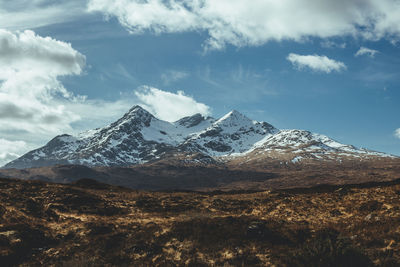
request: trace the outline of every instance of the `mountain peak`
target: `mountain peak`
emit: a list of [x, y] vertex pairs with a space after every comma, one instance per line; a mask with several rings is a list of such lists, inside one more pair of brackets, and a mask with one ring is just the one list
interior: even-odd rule
[[184, 117], [173, 123], [188, 128], [190, 128], [196, 126], [203, 122], [207, 120], [214, 120], [210, 117], [206, 117], [199, 113], [196, 113], [196, 114], [189, 116]]
[[152, 114], [142, 107], [138, 105], [134, 105], [126, 114], [125, 112], [124, 116], [117, 121], [116, 124], [120, 124], [121, 122], [134, 121], [136, 122], [141, 121], [146, 123], [147, 125], [151, 120], [151, 119], [155, 118]]
[[125, 114], [138, 113], [145, 113], [152, 114], [149, 112], [141, 106], [139, 105], [135, 105]]
[[382, 153], [360, 150], [348, 145], [341, 144], [325, 136], [299, 130], [284, 130], [280, 131], [268, 123], [254, 121], [234, 109], [217, 121], [210, 117], [206, 117], [198, 113], [181, 119], [172, 123], [158, 119], [141, 106], [135, 105], [120, 119], [104, 127], [82, 133], [77, 136], [64, 135], [58, 136], [42, 147], [31, 151], [6, 165], [7, 168], [22, 168], [44, 166], [59, 164], [80, 164], [92, 166], [123, 166], [141, 163], [160, 158], [165, 152], [172, 153], [176, 152], [201, 153], [211, 157], [231, 156], [238, 157], [255, 150], [280, 159], [276, 153], [284, 153], [286, 158], [293, 155], [305, 157], [326, 159], [330, 160], [342, 157], [358, 158], [363, 157], [388, 157]]
[[232, 122], [251, 122], [253, 121], [241, 113], [235, 110], [233, 110], [231, 111], [219, 119], [216, 123], [221, 123], [229, 121]]
[[231, 110], [231, 111], [227, 113], [227, 115], [232, 116], [246, 116], [244, 115], [238, 111], [234, 109], [235, 110]]
[[135, 104], [129, 111], [125, 113], [122, 117], [103, 128], [97, 129], [94, 131], [92, 130], [84, 132], [78, 135], [82, 138], [93, 138], [95, 134], [99, 133], [101, 134], [114, 132], [115, 133], [119, 132], [121, 129], [125, 129], [124, 131], [132, 132], [134, 130], [139, 132], [142, 127], [146, 126], [146, 127], [150, 126], [151, 122], [155, 117], [149, 112], [140, 106]]

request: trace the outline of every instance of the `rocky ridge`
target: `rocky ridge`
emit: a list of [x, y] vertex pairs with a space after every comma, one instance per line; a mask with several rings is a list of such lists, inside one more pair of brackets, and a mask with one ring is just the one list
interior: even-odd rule
[[280, 130], [268, 123], [251, 120], [239, 112], [234, 110], [217, 120], [211, 117], [205, 117], [199, 114], [183, 118], [175, 122], [169, 122], [158, 119], [140, 106], [134, 106], [120, 119], [105, 127], [84, 132], [75, 136], [65, 134], [57, 136], [44, 146], [28, 153], [4, 166], [6, 168], [25, 168], [49, 166], [60, 164], [74, 164], [90, 166], [127, 166], [144, 163], [176, 155], [188, 155], [184, 161], [189, 161], [193, 158], [190, 154], [200, 154], [205, 156], [197, 157], [194, 163], [201, 163], [200, 157], [205, 159], [204, 165], [213, 160], [223, 162], [234, 160], [250, 162], [271, 159], [294, 163], [310, 160], [329, 160], [340, 161], [350, 159], [388, 158], [394, 156], [339, 143], [326, 136], [301, 130]]

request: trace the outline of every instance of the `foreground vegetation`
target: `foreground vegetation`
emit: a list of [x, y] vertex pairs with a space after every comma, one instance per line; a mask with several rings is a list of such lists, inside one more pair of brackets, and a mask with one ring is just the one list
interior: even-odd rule
[[0, 179], [0, 261], [2, 266], [26, 265], [63, 266], [149, 266], [153, 265], [172, 266], [368, 266], [400, 266], [400, 181], [372, 184], [337, 186], [322, 186], [313, 188], [258, 192], [217, 192], [207, 193], [185, 192], [151, 192], [137, 191], [98, 183], [92, 180], [81, 180], [72, 185], [65, 185], [31, 181]]

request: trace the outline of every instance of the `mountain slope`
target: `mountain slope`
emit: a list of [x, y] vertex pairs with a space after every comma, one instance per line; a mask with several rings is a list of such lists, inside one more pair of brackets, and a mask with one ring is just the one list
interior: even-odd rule
[[185, 140], [188, 135], [203, 129], [209, 126], [213, 120], [212, 118], [205, 118], [198, 114], [191, 117], [187, 117], [174, 123], [163, 121], [156, 118], [151, 114], [139, 106], [135, 106], [121, 118], [115, 122], [103, 128], [92, 130], [82, 133], [77, 136], [65, 135], [58, 136], [53, 139], [43, 147], [32, 151], [6, 165], [5, 168], [21, 168], [47, 166], [57, 164], [79, 164], [93, 166], [103, 165], [104, 166], [123, 166], [140, 163], [157, 158], [164, 152], [170, 152], [176, 150], [176, 146]]
[[[169, 122], [158, 119], [140, 106], [134, 106], [120, 119], [105, 127], [87, 131], [76, 136], [66, 135], [57, 136], [41, 148], [31, 151], [19, 158], [7, 164], [4, 168], [23, 168], [49, 166], [57, 164], [77, 164], [91, 166], [127, 166], [165, 158], [169, 159], [173, 157], [187, 163], [192, 161], [197, 164], [204, 160], [204, 165], [215, 160], [224, 162], [232, 160], [236, 162], [253, 162], [277, 160], [283, 162], [299, 163], [308, 160], [332, 160], [339, 161], [349, 159], [391, 157], [390, 155], [357, 148], [339, 143], [326, 136], [300, 130], [279, 130], [267, 123], [254, 121], [234, 110], [217, 120], [210, 117], [206, 118], [199, 114], [183, 118], [175, 122]], [[189, 156], [196, 153], [196, 157]]]
[[279, 133], [266, 139], [265, 141], [258, 149], [269, 151], [273, 150], [277, 151], [286, 149], [295, 154], [308, 154], [308, 155], [316, 158], [334, 153], [345, 156], [354, 156], [358, 157], [367, 156], [390, 156], [385, 154], [364, 149], [359, 149], [351, 145], [342, 144], [324, 135], [312, 133], [308, 131], [300, 130], [281, 130]]
[[293, 164], [297, 165], [314, 164], [320, 164], [321, 162], [339, 164], [343, 162], [351, 162], [367, 160], [387, 160], [398, 158], [388, 154], [364, 149], [360, 149], [350, 145], [342, 144], [324, 135], [312, 133], [308, 131], [300, 130], [282, 130], [275, 134], [267, 137], [257, 143], [249, 150], [236, 157], [227, 157], [224, 161], [233, 161], [229, 163], [238, 165], [249, 168], [257, 168], [262, 167], [267, 168], [278, 164], [283, 165]]
[[215, 122], [208, 128], [192, 136], [181, 145], [184, 150], [195, 151], [199, 151], [212, 156], [220, 156], [244, 152], [248, 150], [257, 142], [268, 136], [270, 136], [278, 131], [275, 127], [265, 122], [259, 122], [251, 120], [242, 114], [234, 110], [230, 112]]

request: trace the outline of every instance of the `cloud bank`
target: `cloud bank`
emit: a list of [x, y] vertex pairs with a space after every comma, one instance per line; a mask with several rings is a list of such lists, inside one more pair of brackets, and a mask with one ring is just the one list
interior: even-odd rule
[[73, 95], [65, 89], [59, 80], [60, 77], [68, 75], [77, 75], [81, 74], [85, 65], [85, 56], [73, 49], [70, 44], [47, 37], [38, 36], [33, 31], [13, 32], [0, 29], [0, 132], [3, 138], [0, 142], [0, 165], [6, 161], [16, 157], [27, 150], [32, 148], [32, 143], [38, 140], [38, 136], [47, 137], [65, 131], [71, 131], [71, 123], [81, 118], [66, 108], [63, 102], [77, 102], [83, 100]]
[[196, 100], [191, 97], [186, 95], [183, 91], [177, 91], [177, 93], [166, 92], [156, 88], [144, 86], [137, 91], [135, 93], [139, 100], [141, 105], [158, 118], [168, 121], [175, 121], [183, 117], [192, 115], [198, 113], [200, 113], [206, 116], [210, 115], [211, 111], [210, 107], [202, 103], [197, 102]]
[[73, 49], [70, 44], [55, 40], [49, 37], [41, 37], [30, 31], [18, 32], [14, 33], [6, 30], [0, 30], [0, 128], [13, 128], [39, 134], [45, 132], [57, 132], [62, 129], [68, 128], [69, 123], [77, 119], [77, 116], [65, 110], [65, 106], [55, 103], [58, 97], [63, 98], [74, 99], [73, 95], [64, 88], [58, 79], [62, 76], [71, 75], [80, 75], [85, 65], [85, 56]]
[[116, 17], [123, 26], [130, 32], [134, 34], [140, 34], [146, 31], [150, 31], [156, 34], [201, 31], [206, 32], [209, 37], [205, 44], [206, 49], [221, 49], [230, 44], [238, 47], [245, 46], [257, 46], [272, 40], [290, 40], [301, 41], [310, 37], [326, 38], [351, 35], [371, 40], [386, 38], [392, 41], [397, 41], [400, 36], [400, 3], [396, 0], [367, 0], [363, 1], [355, 0], [300, 0], [296, 1], [284, 0], [254, 0], [250, 1], [242, 0], [104, 0], [89, 0], [88, 7], [89, 12], [102, 12], [108, 17]]
[[342, 62], [333, 60], [325, 56], [313, 55], [301, 55], [290, 53], [287, 58], [296, 68], [301, 69], [308, 68], [314, 71], [329, 73], [333, 71], [339, 72], [346, 69], [346, 65]]
[[379, 51], [372, 49], [371, 49], [364, 47], [360, 47], [360, 48], [355, 54], [356, 57], [364, 55], [366, 55], [372, 58], [374, 57], [376, 53], [379, 53]]

